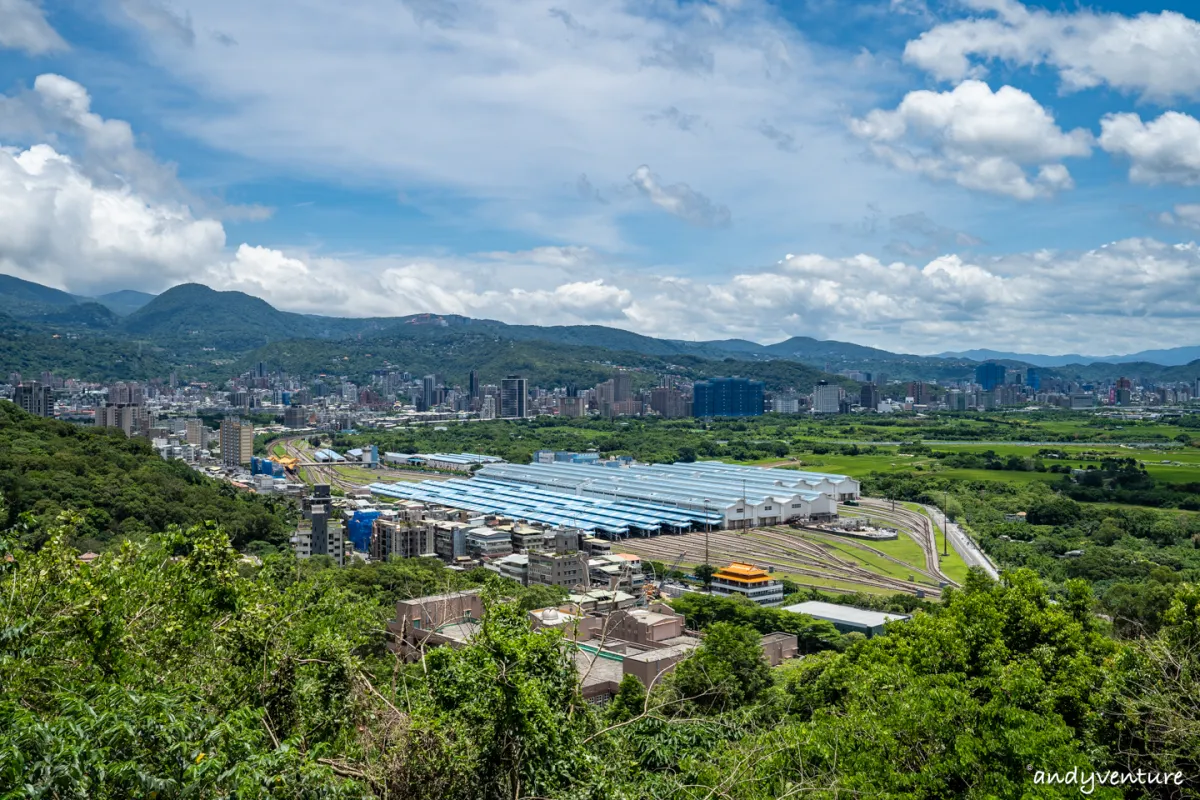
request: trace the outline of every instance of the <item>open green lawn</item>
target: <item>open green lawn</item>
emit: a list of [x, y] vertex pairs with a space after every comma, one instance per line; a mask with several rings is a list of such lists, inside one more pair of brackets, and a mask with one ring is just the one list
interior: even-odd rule
[[272, 454], [278, 457], [283, 457], [287, 456], [287, 451], [285, 446], [281, 444], [275, 444], [271, 450]]
[[[889, 540], [863, 542], [869, 546], [897, 559], [923, 568], [924, 562], [924, 555], [922, 549], [912, 537], [902, 534], [897, 539]], [[891, 527], [895, 524], [882, 520], [875, 520], [875, 524], [879, 527]], [[842, 516], [863, 516], [856, 512], [846, 513], [850, 510], [846, 507], [842, 507]], [[812, 534], [817, 537], [823, 534]], [[836, 534], [828, 534], [828, 536], [836, 536]]]
[[875, 573], [902, 580], [908, 580], [927, 581], [923, 576], [916, 574], [915, 569], [924, 569], [924, 560], [921, 556], [916, 562], [906, 562], [908, 566], [896, 563], [855, 545], [855, 540], [849, 539], [835, 540], [839, 537], [826, 537], [805, 532], [805, 536], [821, 542], [824, 547], [839, 557], [852, 560]]
[[940, 476], [964, 480], [983, 481], [991, 480], [1019, 484], [1027, 484], [1039, 481], [1049, 483], [1061, 479], [1061, 475], [1050, 473], [977, 469], [965, 469], [951, 468], [933, 471], [930, 473]]
[[[939, 565], [943, 573], [960, 585], [964, 582], [969, 571], [968, 567], [965, 562], [954, 547], [945, 545], [944, 532], [941, 526], [931, 518], [937, 542], [942, 544], [942, 550], [946, 551], [947, 555], [939, 555]], [[903, 507], [929, 517], [929, 515], [919, 504], [906, 502]]]
[[[1024, 485], [1037, 481], [1051, 483], [1061, 479], [1060, 473], [973, 469], [945, 467], [941, 460], [922, 455], [900, 454], [897, 447], [886, 447], [873, 454], [854, 455], [828, 454], [823, 455], [803, 454], [790, 467], [843, 474], [862, 479], [873, 473], [896, 473], [931, 474], [949, 478], [979, 481], [997, 481]], [[1146, 466], [1148, 473], [1157, 480], [1167, 483], [1200, 483], [1200, 450], [1185, 448], [1158, 450], [1123, 447], [1115, 445], [1100, 447], [1069, 446], [1060, 448], [1068, 457], [1064, 459], [1041, 458], [1045, 464], [1081, 468], [1105, 458], [1135, 458]], [[1021, 444], [979, 445], [942, 445], [930, 440], [929, 445], [937, 450], [959, 453], [983, 453], [990, 450], [1000, 457], [1038, 458], [1038, 451], [1049, 448]], [[770, 459], [751, 463], [774, 463]]]
[[338, 466], [333, 468], [338, 475], [347, 479], [364, 485], [380, 481], [381, 477], [379, 473], [373, 470], [361, 467], [347, 466]]

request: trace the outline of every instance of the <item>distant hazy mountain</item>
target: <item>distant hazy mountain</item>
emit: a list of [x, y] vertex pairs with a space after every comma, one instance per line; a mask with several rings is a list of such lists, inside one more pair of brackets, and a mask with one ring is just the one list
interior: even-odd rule
[[7, 275], [0, 275], [0, 311], [15, 319], [33, 321], [47, 324], [94, 329], [111, 327], [118, 319], [110, 310], [88, 298], [75, 296], [63, 291]]
[[7, 275], [0, 275], [0, 309], [15, 317], [34, 316], [43, 312], [48, 308], [61, 308], [79, 304], [79, 299], [66, 292]]
[[120, 316], [126, 316], [144, 306], [156, 296], [151, 294], [133, 290], [122, 290], [98, 296], [95, 300]]
[[980, 361], [992, 360], [1001, 361], [1016, 361], [1049, 368], [1083, 364], [1104, 363], [1118, 364], [1129, 363], [1150, 363], [1165, 366], [1180, 366], [1188, 364], [1200, 358], [1200, 346], [1184, 346], [1175, 348], [1143, 351], [1127, 355], [1091, 356], [1072, 354], [1054, 356], [1008, 352], [980, 349], [951, 353], [942, 353], [940, 357], [957, 357]]
[[264, 300], [239, 292], [219, 292], [200, 284], [182, 284], [172, 288], [155, 297], [123, 319], [120, 327], [127, 333], [146, 338], [196, 338], [215, 346], [254, 346], [278, 339], [309, 336], [301, 315], [279, 311]]
[[66, 328], [105, 330], [112, 339], [164, 347], [178, 356], [210, 350], [236, 356], [276, 343], [302, 340], [357, 341], [369, 352], [440, 352], [450, 359], [463, 350], [478, 352], [485, 342], [597, 349], [588, 359], [608, 360], [601, 351], [645, 356], [683, 367], [709, 361], [705, 369], [733, 375], [753, 375], [759, 363], [789, 361], [822, 371], [863, 370], [901, 380], [955, 380], [969, 377], [978, 361], [999, 360], [1060, 370], [1064, 376], [1097, 376], [1121, 370], [1150, 377], [1200, 358], [1200, 346], [1108, 357], [1034, 355], [990, 350], [975, 350], [930, 356], [897, 353], [850, 343], [797, 336], [768, 346], [741, 339], [702, 341], [659, 339], [619, 329], [593, 325], [561, 326], [512, 325], [498, 321], [429, 313], [387, 318], [345, 318], [283, 312], [260, 298], [236, 291], [217, 291], [200, 284], [180, 284], [156, 296], [130, 290], [115, 292], [92, 300], [12, 277], [0, 275], [0, 316], [0, 328], [12, 329], [16, 321], [52, 325], [51, 333]]

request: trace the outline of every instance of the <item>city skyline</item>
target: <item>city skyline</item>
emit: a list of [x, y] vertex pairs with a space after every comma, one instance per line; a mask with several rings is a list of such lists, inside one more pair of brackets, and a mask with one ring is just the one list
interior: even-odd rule
[[[852, 13], [815, 3], [712, 2], [658, 5], [639, 13], [613, 2], [504, 5], [361, 1], [353, 14], [318, 8], [277, 30], [273, 5], [112, 0], [94, 5], [14, 0], [1, 9], [0, 202], [13, 210], [0, 225], [0, 271], [83, 294], [129, 288], [154, 292], [188, 281], [249, 292], [287, 310], [347, 316], [447, 313], [535, 324], [603, 324], [663, 338], [781, 340], [797, 334], [922, 354], [981, 347], [1036, 353], [1118, 353], [1191, 344], [1182, 328], [1200, 316], [1197, 183], [1200, 75], [1181, 55], [1200, 42], [1200, 25], [1182, 14], [1126, 1], [1070, 13], [1007, 0], [925, 4], [914, 0], [856, 4]], [[1139, 39], [1162, 43], [1151, 56], [1137, 49]]]

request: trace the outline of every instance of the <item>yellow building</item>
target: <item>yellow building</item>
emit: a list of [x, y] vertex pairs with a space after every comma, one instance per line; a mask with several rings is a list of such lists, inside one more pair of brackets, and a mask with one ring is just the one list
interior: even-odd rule
[[758, 604], [768, 606], [782, 604], [784, 597], [782, 582], [773, 579], [767, 571], [753, 565], [741, 562], [733, 562], [728, 566], [723, 568], [714, 573], [711, 586], [713, 594], [724, 596], [742, 595]]

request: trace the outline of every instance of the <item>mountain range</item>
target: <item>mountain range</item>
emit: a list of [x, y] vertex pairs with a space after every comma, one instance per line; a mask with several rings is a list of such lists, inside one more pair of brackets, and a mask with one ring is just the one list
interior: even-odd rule
[[1099, 363], [1120, 364], [1146, 362], [1167, 366], [1179, 366], [1188, 364], [1200, 358], [1200, 346], [1183, 346], [1174, 348], [1147, 350], [1125, 355], [1089, 356], [1076, 354], [1058, 355], [1046, 355], [1008, 352], [983, 349], [942, 353], [939, 357], [950, 358], [962, 358], [978, 361], [1016, 361], [1042, 367], [1061, 367], [1076, 364], [1090, 364]]
[[[128, 289], [95, 297], [80, 296], [10, 276], [0, 275], [0, 336], [24, 337], [26, 344], [39, 332], [58, 338], [51, 330], [78, 338], [90, 336], [89, 344], [103, 353], [105, 342], [125, 354], [134, 343], [137, 356], [127, 355], [118, 361], [128, 366], [153, 351], [156, 365], [174, 363], [198, 369], [196, 361], [225, 365], [234, 360], [271, 357], [291, 360], [291, 368], [320, 369], [324, 359], [339, 359], [366, 367], [379, 358], [404, 366], [419, 352], [434, 368], [464, 352], [492, 351], [494, 343], [507, 342], [508, 350], [492, 354], [517, 369], [516, 352], [530, 362], [571, 360], [632, 365], [630, 354], [646, 360], [646, 368], [667, 369], [679, 365], [696, 374], [778, 374], [779, 380], [802, 378], [780, 362], [806, 365], [816, 380], [824, 372], [858, 370], [903, 380], [966, 379], [981, 360], [998, 360], [1015, 367], [1036, 366], [1065, 377], [1093, 380], [1124, 374], [1154, 379], [1193, 380], [1192, 372], [1200, 373], [1200, 347], [1185, 347], [1109, 357], [1046, 356], [977, 349], [930, 356], [897, 353], [851, 343], [797, 337], [766, 345], [739, 339], [703, 341], [660, 339], [619, 329], [592, 325], [558, 326], [516, 325], [455, 315], [421, 314], [398, 317], [346, 318], [281, 311], [260, 298], [240, 292], [217, 291], [200, 284], [180, 284], [156, 296]], [[29, 369], [29, 356], [10, 343], [8, 349]], [[1, 363], [0, 370], [17, 369]]]

